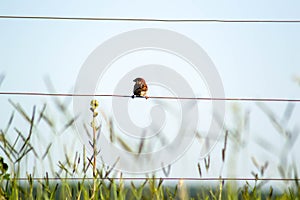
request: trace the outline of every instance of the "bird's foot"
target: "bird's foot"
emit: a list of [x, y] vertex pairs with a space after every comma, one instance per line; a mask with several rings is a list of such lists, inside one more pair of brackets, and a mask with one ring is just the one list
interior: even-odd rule
[[135, 95], [132, 95], [131, 98], [134, 99], [135, 97]]
[[149, 97], [147, 96], [145, 96], [146, 101]]

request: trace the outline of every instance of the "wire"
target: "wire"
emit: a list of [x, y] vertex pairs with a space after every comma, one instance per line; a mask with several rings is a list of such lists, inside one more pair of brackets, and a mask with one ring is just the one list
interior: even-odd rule
[[[133, 180], [131, 181], [137, 180], [141, 180], [150, 179], [159, 180], [161, 179], [167, 181], [177, 181], [181, 180], [192, 181], [300, 181], [300, 178], [250, 178], [240, 177], [234, 178], [226, 177], [228, 178], [217, 177], [203, 178], [183, 177], [167, 177], [163, 178], [157, 177], [132, 177], [112, 178], [107, 177], [105, 178], [96, 178], [99, 180]], [[58, 180], [75, 180], [73, 181], [80, 180], [84, 180], [82, 179], [89, 180], [93, 180], [95, 179], [91, 177], [89, 178], [67, 178], [51, 177], [49, 178], [32, 178], [32, 180], [40, 181], [43, 180], [49, 180], [53, 181]], [[28, 180], [27, 176], [25, 179], [25, 177], [23, 178], [15, 178], [15, 179], [20, 181], [24, 181]]]
[[[152, 99], [159, 99], [180, 100], [190, 100], [217, 101], [244, 101], [265, 102], [293, 102], [297, 103], [300, 102], [300, 99], [279, 98], [228, 98], [202, 97], [182, 97], [162, 96], [147, 96], [147, 98]], [[46, 96], [67, 97], [109, 97], [128, 98], [132, 98], [132, 96], [128, 95], [108, 94], [86, 94], [66, 93], [53, 93], [33, 92], [0, 92], [0, 95], [12, 95], [33, 96]], [[137, 98], [146, 98], [144, 97], [134, 97]]]
[[207, 23], [300, 23], [299, 19], [280, 20], [274, 19], [267, 19], [269, 20], [263, 19], [169, 19], [147, 18], [120, 18], [98, 17], [64, 17], [42, 16], [22, 16], [6, 15], [2, 15], [1, 14], [0, 19], [20, 19], [41, 20], [69, 20], [90, 21], [121, 21], [142, 22], [185, 22], [192, 23], [196, 22]]

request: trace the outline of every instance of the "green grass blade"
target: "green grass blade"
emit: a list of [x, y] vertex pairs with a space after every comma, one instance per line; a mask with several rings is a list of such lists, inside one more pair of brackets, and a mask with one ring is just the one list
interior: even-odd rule
[[25, 141], [24, 142], [24, 143], [19, 152], [20, 152], [25, 148], [29, 141], [31, 137], [33, 131], [34, 123], [35, 114], [36, 106], [34, 106], [33, 109], [32, 116], [30, 122], [30, 127], [29, 134]]

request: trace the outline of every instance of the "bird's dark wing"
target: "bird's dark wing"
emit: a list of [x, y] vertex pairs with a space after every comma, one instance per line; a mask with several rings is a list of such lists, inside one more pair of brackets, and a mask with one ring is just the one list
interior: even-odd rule
[[133, 91], [134, 95], [138, 95], [139, 96], [140, 95], [142, 90], [141, 85], [136, 83], [134, 86], [134, 87]]

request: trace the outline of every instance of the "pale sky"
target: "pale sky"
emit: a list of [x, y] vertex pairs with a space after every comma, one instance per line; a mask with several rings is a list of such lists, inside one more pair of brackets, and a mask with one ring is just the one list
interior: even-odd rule
[[[66, 93], [70, 91], [75, 84], [78, 73], [84, 62], [92, 51], [108, 39], [123, 32], [141, 28], [158, 28], [171, 30], [185, 35], [200, 45], [213, 61], [221, 77], [224, 87], [226, 97], [289, 98], [300, 99], [300, 87], [293, 80], [293, 76], [300, 76], [300, 23], [187, 23], [94, 21], [7, 19], [0, 19], [0, 73], [6, 73], [5, 79], [0, 87], [0, 91], [18, 91], [47, 92], [44, 81], [45, 76], [50, 77], [58, 92]], [[300, 2], [296, 0], [292, 1], [199, 1], [195, 0], [183, 1], [141, 1], [130, 1], [26, 1], [10, 1], [2, 2], [0, 6], [0, 15], [41, 16], [137, 18], [189, 19], [300, 19]], [[256, 155], [261, 162], [268, 161], [274, 163], [270, 165], [269, 176], [279, 176], [277, 169], [279, 159], [257, 146], [254, 138], [263, 137], [280, 150], [283, 145], [282, 140], [278, 135], [267, 118], [254, 103], [240, 103], [241, 110], [250, 110], [250, 135], [247, 139], [250, 144], [242, 152], [242, 165], [236, 171], [236, 175], [252, 177], [250, 173], [255, 168], [251, 161], [251, 156]], [[8, 98], [23, 105], [29, 113], [33, 105], [37, 105], [41, 107], [46, 98], [33, 97], [1, 96], [0, 101], [2, 111], [0, 115], [1, 129], [9, 119], [9, 114], [12, 108], [8, 102]], [[198, 176], [196, 166], [198, 161], [202, 162], [197, 156], [195, 144], [175, 165], [171, 175], [178, 176]], [[299, 121], [300, 110], [297, 102], [288, 127], [292, 130]], [[280, 118], [282, 116], [287, 103], [267, 103]], [[220, 161], [212, 162], [212, 169], [206, 176], [218, 177], [220, 172]], [[227, 103], [226, 123], [234, 127], [235, 121], [232, 117], [231, 103]], [[300, 152], [296, 144], [289, 162], [299, 160], [300, 158], [295, 152]], [[218, 161], [223, 141], [213, 151], [214, 156]], [[77, 141], [78, 152], [82, 145]], [[17, 122], [21, 127], [23, 122]], [[224, 176], [231, 174], [223, 172]], [[186, 166], [187, 162], [192, 164]], [[58, 153], [53, 150], [53, 154]]]

